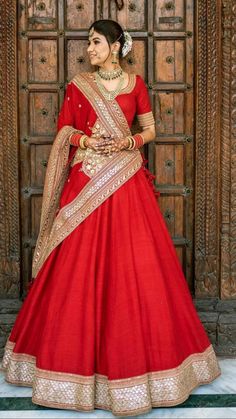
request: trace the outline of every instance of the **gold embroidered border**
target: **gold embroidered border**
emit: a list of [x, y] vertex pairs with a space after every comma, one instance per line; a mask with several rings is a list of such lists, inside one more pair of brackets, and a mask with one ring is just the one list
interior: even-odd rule
[[[49, 208], [54, 197], [54, 192], [58, 185], [61, 185], [61, 181], [67, 164], [70, 146], [68, 139], [70, 135], [76, 132], [75, 128], [68, 126], [64, 126], [59, 132], [54, 142], [53, 147], [54, 151], [50, 154], [47, 166], [48, 167], [47, 174], [44, 185], [44, 189], [43, 200], [44, 204], [42, 208], [42, 211], [40, 229], [45, 220], [46, 216], [47, 218]], [[56, 154], [57, 159], [53, 158]]]
[[33, 270], [41, 251], [46, 245], [59, 203], [59, 199], [68, 171], [68, 164], [67, 166], [70, 146], [68, 139], [71, 134], [77, 130], [70, 126], [64, 126], [58, 133], [54, 141], [49, 158], [44, 184], [42, 209], [40, 223], [40, 229], [35, 248], [33, 262]]
[[155, 121], [152, 110], [151, 111], [144, 114], [137, 115], [137, 118], [140, 126], [143, 127], [149, 126], [151, 125], [155, 125]]
[[120, 91], [119, 95], [124, 94], [131, 93], [135, 86], [136, 82], [136, 74], [130, 73], [129, 74], [129, 81], [126, 87]]
[[6, 381], [13, 384], [31, 386], [33, 387], [32, 401], [40, 405], [67, 409], [89, 411], [98, 408], [111, 411], [116, 416], [131, 416], [149, 411], [152, 407], [173, 406], [181, 403], [186, 400], [194, 388], [212, 381], [219, 376], [221, 372], [212, 344], [202, 353], [192, 354], [177, 367], [169, 370], [149, 372], [142, 375], [123, 379], [117, 379], [109, 380], [107, 376], [95, 373], [91, 376], [87, 376], [43, 370], [36, 367], [36, 358], [26, 354], [18, 354], [13, 352], [15, 344], [8, 340], [5, 349], [2, 366]]

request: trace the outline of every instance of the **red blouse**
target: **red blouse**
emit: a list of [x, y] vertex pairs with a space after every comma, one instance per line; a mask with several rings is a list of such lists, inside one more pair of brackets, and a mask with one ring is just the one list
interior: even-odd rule
[[[92, 132], [90, 128], [93, 126], [97, 118], [97, 116], [90, 103], [74, 83], [70, 82], [67, 86], [66, 92], [63, 104], [60, 111], [58, 119], [58, 130], [62, 128], [65, 125], [70, 125], [90, 136]], [[136, 113], [138, 117], [147, 114], [152, 114], [150, 101], [147, 88], [144, 81], [140, 75], [136, 75], [136, 78], [134, 86], [132, 90], [126, 93], [121, 91], [119, 95], [117, 95], [115, 99], [121, 108], [126, 117], [129, 127], [132, 125]]]

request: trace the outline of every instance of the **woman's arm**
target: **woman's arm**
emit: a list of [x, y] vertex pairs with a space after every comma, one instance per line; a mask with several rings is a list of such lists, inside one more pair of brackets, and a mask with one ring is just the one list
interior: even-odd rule
[[144, 139], [144, 144], [154, 140], [156, 136], [156, 129], [154, 124], [146, 127], [141, 127], [144, 129], [140, 133]]

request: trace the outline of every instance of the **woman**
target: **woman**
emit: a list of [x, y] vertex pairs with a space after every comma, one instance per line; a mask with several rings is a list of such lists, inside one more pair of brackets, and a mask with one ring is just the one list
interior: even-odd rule
[[[141, 146], [155, 138], [154, 120], [145, 83], [140, 76], [124, 72], [119, 63], [119, 57], [125, 56], [132, 47], [132, 39], [115, 21], [101, 20], [93, 23], [89, 29], [88, 52], [91, 64], [99, 68], [95, 72], [78, 74], [68, 85], [65, 98], [58, 120], [58, 132], [51, 151], [45, 182], [40, 230], [33, 259], [33, 283], [19, 313], [6, 345], [3, 365], [7, 382], [34, 387], [32, 401], [39, 405], [88, 411], [98, 408], [109, 410], [115, 415], [135, 415], [147, 412], [154, 406], [171, 406], [184, 402], [195, 387], [210, 382], [221, 374], [213, 348], [196, 312], [173, 244], [156, 200], [150, 174], [145, 167], [140, 151]], [[130, 128], [136, 114], [142, 131], [132, 136]]]

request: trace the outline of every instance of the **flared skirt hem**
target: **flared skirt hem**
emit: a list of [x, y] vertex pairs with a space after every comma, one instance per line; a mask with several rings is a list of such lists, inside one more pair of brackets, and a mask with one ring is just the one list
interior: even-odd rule
[[106, 376], [96, 373], [90, 376], [44, 370], [36, 366], [36, 358], [30, 355], [13, 352], [15, 343], [8, 341], [5, 348], [5, 352], [1, 369], [5, 374], [5, 380], [11, 384], [32, 387], [32, 403], [53, 408], [92, 412], [96, 408], [111, 411], [114, 416], [132, 416], [147, 413], [154, 407], [164, 407], [173, 406], [183, 403], [189, 396], [194, 389], [201, 385], [208, 384], [221, 374], [220, 368], [212, 344], [204, 352], [191, 354], [178, 367], [160, 371], [153, 371], [137, 376], [119, 379], [110, 379]]

